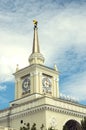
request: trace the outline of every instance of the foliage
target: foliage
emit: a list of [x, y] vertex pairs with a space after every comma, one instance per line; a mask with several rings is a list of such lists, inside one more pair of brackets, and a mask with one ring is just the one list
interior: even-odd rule
[[30, 130], [30, 123], [28, 123], [26, 124], [25, 122], [23, 127], [20, 127], [20, 130]]
[[67, 125], [63, 126], [63, 130], [68, 130], [67, 126], [65, 126]]
[[[33, 123], [32, 127], [30, 129], [30, 123], [28, 123], [26, 124], [25, 122], [23, 127], [20, 127], [20, 130], [36, 130], [36, 123]], [[40, 130], [43, 130], [44, 129], [44, 125], [42, 124], [40, 128]]]
[[[37, 130], [36, 125], [36, 123], [32, 123], [34, 124], [30, 127], [30, 123], [28, 123], [26, 124], [25, 122], [23, 127], [20, 127], [20, 130]], [[45, 128], [44, 124], [42, 124], [40, 128], [40, 130], [46, 130], [43, 128]], [[55, 130], [52, 126], [47, 129], [49, 130]], [[64, 130], [65, 130], [65, 129], [64, 128]]]
[[43, 125], [39, 128], [42, 130], [43, 130], [44, 126], [44, 124], [41, 124]]
[[34, 122], [31, 128], [31, 130], [36, 130], [36, 124]]
[[47, 129], [49, 130], [55, 130], [52, 126]]
[[81, 124], [82, 130], [86, 130], [86, 118], [85, 116], [83, 120], [81, 120]]

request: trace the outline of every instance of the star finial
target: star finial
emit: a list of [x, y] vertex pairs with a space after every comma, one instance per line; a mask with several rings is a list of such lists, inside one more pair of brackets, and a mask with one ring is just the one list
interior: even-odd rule
[[37, 20], [33, 20], [34, 26], [35, 27], [37, 27], [38, 21]]

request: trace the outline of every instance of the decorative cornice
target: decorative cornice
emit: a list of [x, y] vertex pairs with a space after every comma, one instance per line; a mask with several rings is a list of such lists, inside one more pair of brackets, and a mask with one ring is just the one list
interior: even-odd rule
[[61, 107], [57, 107], [50, 105], [47, 104], [43, 105], [35, 107], [29, 109], [29, 108], [26, 110], [22, 110], [20, 113], [20, 111], [13, 114], [12, 113], [8, 114], [5, 116], [0, 118], [0, 122], [2, 122], [8, 119], [9, 116], [10, 120], [13, 120], [20, 117], [28, 116], [30, 114], [45, 110], [50, 111], [52, 111], [58, 113], [62, 113], [67, 115], [71, 115], [77, 117], [82, 118], [86, 116], [86, 113], [83, 113], [79, 112], [66, 109], [60, 108]]
[[59, 78], [58, 77], [54, 77], [54, 81], [58, 82], [59, 80]]
[[0, 122], [5, 122], [7, 120], [13, 120], [20, 117], [23, 118], [21, 117], [27, 116], [33, 113], [35, 113], [41, 111], [52, 111], [56, 113], [63, 113], [63, 115], [71, 115], [75, 117], [82, 118], [86, 116], [86, 107], [78, 104], [73, 103], [66, 101], [60, 100], [62, 99], [57, 99], [57, 100], [53, 98], [51, 98], [45, 95], [46, 96], [41, 95], [43, 96], [39, 97], [38, 96], [36, 93], [37, 98], [26, 102], [24, 103], [22, 103], [16, 106], [11, 107], [5, 110], [0, 112]]

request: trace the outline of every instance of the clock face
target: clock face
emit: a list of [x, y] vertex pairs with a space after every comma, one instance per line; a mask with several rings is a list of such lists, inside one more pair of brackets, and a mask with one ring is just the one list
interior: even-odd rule
[[52, 84], [51, 83], [51, 79], [48, 77], [44, 77], [42, 81], [43, 88], [43, 92], [47, 93], [51, 93], [51, 88]]
[[30, 79], [29, 78], [25, 78], [22, 84], [22, 87], [23, 91], [29, 91], [30, 89]]

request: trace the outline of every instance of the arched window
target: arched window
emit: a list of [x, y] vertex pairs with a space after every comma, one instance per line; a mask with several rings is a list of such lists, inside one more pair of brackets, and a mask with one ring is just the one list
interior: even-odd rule
[[67, 121], [63, 127], [63, 130], [82, 130], [81, 125], [79, 124], [80, 123], [75, 120], [70, 120], [68, 121]]

